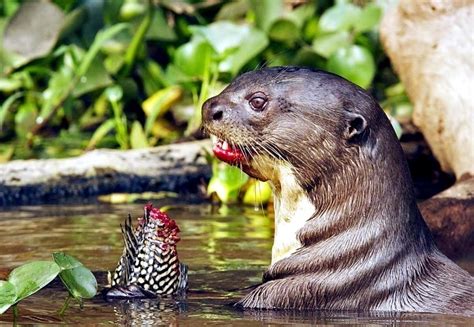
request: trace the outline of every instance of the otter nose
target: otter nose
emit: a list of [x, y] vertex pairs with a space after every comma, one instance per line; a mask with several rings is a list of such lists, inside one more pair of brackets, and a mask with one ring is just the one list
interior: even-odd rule
[[218, 121], [222, 119], [223, 117], [223, 111], [222, 106], [218, 103], [217, 99], [211, 98], [204, 103], [203, 108], [203, 116], [204, 120], [209, 121]]

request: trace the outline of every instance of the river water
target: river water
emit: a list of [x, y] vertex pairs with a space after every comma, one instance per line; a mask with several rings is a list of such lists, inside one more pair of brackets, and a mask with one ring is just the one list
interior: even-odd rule
[[[86, 301], [82, 309], [74, 302], [62, 318], [57, 314], [67, 295], [60, 283], [56, 282], [20, 303], [18, 323], [25, 324], [136, 325], [198, 326], [204, 325], [267, 326], [288, 324], [307, 325], [330, 325], [351, 324], [416, 326], [449, 325], [459, 325], [474, 326], [474, 319], [456, 316], [430, 314], [321, 312], [238, 311], [231, 305], [247, 292], [245, 288], [260, 282], [263, 271], [270, 261], [273, 228], [272, 213], [257, 211], [251, 208], [216, 208], [209, 205], [178, 205], [170, 208], [169, 213], [180, 226], [182, 239], [178, 246], [180, 260], [189, 266], [190, 290], [185, 298], [107, 302], [100, 296]], [[6, 279], [10, 270], [30, 260], [49, 259], [52, 252], [63, 251], [74, 256], [95, 272], [101, 287], [106, 284], [106, 272], [114, 269], [122, 251], [122, 241], [119, 226], [130, 212], [133, 218], [142, 216], [143, 205], [95, 205], [37, 206], [5, 209], [0, 212], [0, 279]], [[474, 270], [474, 259], [459, 260], [458, 263], [473, 274]], [[0, 317], [0, 323], [13, 322], [12, 313], [10, 309]]]

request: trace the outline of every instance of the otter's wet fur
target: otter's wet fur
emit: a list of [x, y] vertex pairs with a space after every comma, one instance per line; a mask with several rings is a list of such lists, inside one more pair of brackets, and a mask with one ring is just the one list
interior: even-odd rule
[[[215, 135], [243, 153], [245, 160], [233, 163], [250, 175], [271, 182], [275, 196], [275, 238], [272, 263], [264, 275], [262, 284], [245, 296], [238, 304], [244, 308], [269, 309], [377, 310], [386, 311], [430, 312], [474, 315], [474, 279], [438, 250], [417, 206], [410, 174], [403, 152], [389, 121], [377, 103], [365, 90], [338, 76], [326, 72], [294, 67], [275, 67], [245, 73], [232, 82], [221, 94], [208, 100], [203, 107], [203, 128], [210, 134]], [[256, 110], [249, 102], [256, 94], [263, 99], [263, 108]]]

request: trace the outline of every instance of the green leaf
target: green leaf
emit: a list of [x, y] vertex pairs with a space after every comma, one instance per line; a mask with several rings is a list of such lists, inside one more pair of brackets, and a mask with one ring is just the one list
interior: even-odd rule
[[75, 268], [64, 270], [59, 274], [60, 278], [72, 296], [77, 299], [86, 298], [91, 298], [95, 296], [97, 292], [97, 282], [95, 277], [90, 270], [83, 266], [80, 266]]
[[122, 24], [117, 24], [110, 27], [102, 30], [98, 32], [92, 44], [87, 52], [84, 57], [75, 74], [80, 77], [86, 74], [96, 56], [105, 42], [110, 39], [129, 26], [129, 25], [125, 23], [120, 23]]
[[324, 32], [346, 31], [353, 27], [356, 22], [359, 18], [362, 9], [352, 4], [348, 3], [346, 4], [339, 4], [330, 8], [323, 13], [320, 19], [319, 24], [320, 30]]
[[255, 180], [249, 187], [246, 191], [244, 195], [243, 202], [244, 204], [253, 205], [255, 206], [267, 203], [271, 199], [272, 191], [270, 185], [266, 182]]
[[297, 41], [300, 37], [300, 32], [298, 26], [292, 21], [284, 18], [280, 18], [273, 22], [270, 28], [268, 33], [269, 37], [275, 40], [285, 42], [293, 43]]
[[1, 132], [3, 128], [3, 123], [4, 125], [9, 110], [16, 100], [17, 100], [23, 96], [25, 94], [22, 92], [17, 92], [8, 97], [3, 103], [0, 109], [0, 132]]
[[201, 36], [207, 40], [212, 47], [222, 59], [219, 65], [219, 72], [229, 72], [235, 75], [243, 66], [259, 53], [265, 49], [269, 42], [265, 33], [247, 25], [239, 25], [229, 22], [223, 21], [219, 21], [204, 27], [193, 26], [192, 31], [197, 35]]
[[33, 262], [27, 263], [13, 270], [9, 276], [8, 281], [15, 286], [17, 296], [16, 303], [27, 297], [33, 294], [48, 284], [57, 276], [60, 271], [60, 267], [55, 262], [49, 261], [35, 261]]
[[207, 191], [209, 195], [215, 192], [219, 198], [223, 203], [235, 202], [238, 196], [240, 188], [248, 181], [248, 176], [239, 169], [235, 167], [222, 163], [215, 161], [213, 164], [213, 175], [209, 183]]
[[92, 136], [86, 148], [87, 149], [89, 150], [95, 148], [97, 144], [98, 143], [111, 131], [115, 128], [115, 119], [111, 118], [102, 123], [95, 131]]
[[281, 16], [284, 12], [284, 0], [250, 0], [250, 4], [255, 14], [256, 18], [256, 23], [258, 27], [264, 31], [268, 31], [273, 22]]
[[178, 38], [172, 27], [169, 26], [165, 16], [163, 12], [160, 8], [155, 7], [154, 9], [153, 23], [149, 28], [146, 35], [146, 39], [151, 40], [170, 41], [174, 41]]
[[336, 51], [340, 48], [346, 47], [351, 44], [351, 37], [349, 32], [345, 31], [340, 31], [342, 32], [337, 32], [320, 36], [315, 39], [312, 46], [315, 52], [323, 57], [328, 58]]
[[35, 104], [31, 102], [25, 102], [19, 106], [14, 120], [15, 122], [15, 129], [17, 136], [24, 137], [32, 130], [36, 123], [37, 115], [37, 109]]
[[60, 102], [65, 100], [68, 95], [71, 86], [73, 82], [73, 72], [71, 68], [64, 65], [60, 70], [52, 74], [48, 84], [48, 88], [43, 92], [44, 101], [41, 107], [40, 117], [44, 118], [49, 116]]
[[15, 286], [11, 283], [7, 281], [0, 280], [0, 314], [2, 314], [12, 305], [16, 302], [17, 295], [16, 292]]
[[190, 76], [201, 77], [203, 76], [207, 65], [206, 64], [213, 52], [211, 45], [205, 40], [201, 38], [193, 38], [191, 41], [177, 48], [174, 54], [174, 63], [181, 71]]
[[354, 24], [354, 29], [358, 32], [364, 32], [369, 31], [376, 27], [380, 21], [382, 14], [382, 9], [378, 5], [374, 4], [369, 4], [364, 7], [358, 18]]
[[148, 140], [143, 129], [141, 124], [137, 121], [134, 121], [132, 125], [130, 136], [130, 144], [132, 149], [136, 149], [145, 148], [149, 147]]
[[9, 93], [10, 93], [22, 87], [22, 83], [21, 80], [9, 78], [0, 78], [0, 92]]
[[84, 94], [103, 88], [111, 84], [112, 80], [104, 67], [104, 63], [96, 57], [93, 61], [90, 69], [88, 69], [86, 74], [80, 78], [77, 84], [72, 93], [73, 97], [79, 97]]
[[83, 266], [83, 264], [75, 258], [66, 254], [61, 252], [53, 254], [53, 258], [62, 270], [59, 275], [63, 283], [73, 297], [77, 299], [94, 297], [97, 291], [97, 282], [94, 276], [90, 270]]
[[353, 45], [346, 48], [342, 48], [336, 51], [329, 59], [327, 65], [327, 70], [343, 77], [364, 88], [367, 88], [371, 83], [375, 73], [375, 63], [372, 54], [365, 48], [357, 45]]
[[54, 260], [62, 270], [75, 268], [83, 265], [80, 261], [73, 257], [62, 252], [56, 252], [52, 255]]

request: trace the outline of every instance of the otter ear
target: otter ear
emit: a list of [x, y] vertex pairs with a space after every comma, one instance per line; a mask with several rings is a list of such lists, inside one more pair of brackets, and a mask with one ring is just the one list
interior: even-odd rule
[[359, 114], [354, 113], [350, 113], [346, 122], [345, 130], [344, 131], [344, 135], [347, 140], [351, 140], [360, 135], [363, 134], [366, 129], [367, 125], [367, 122], [365, 118]]

